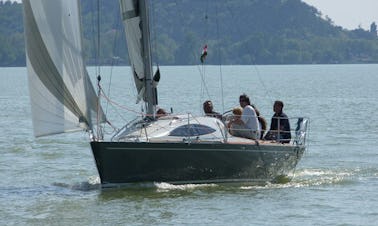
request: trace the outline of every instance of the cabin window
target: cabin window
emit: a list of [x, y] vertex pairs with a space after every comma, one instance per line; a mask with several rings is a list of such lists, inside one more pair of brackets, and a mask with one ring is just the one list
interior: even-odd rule
[[175, 129], [170, 132], [169, 136], [180, 136], [184, 137], [193, 136], [198, 136], [212, 133], [216, 131], [216, 130], [208, 126], [199, 124], [186, 124]]

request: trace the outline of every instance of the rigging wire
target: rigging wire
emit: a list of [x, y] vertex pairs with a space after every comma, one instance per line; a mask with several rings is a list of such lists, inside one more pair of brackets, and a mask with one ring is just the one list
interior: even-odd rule
[[100, 21], [101, 19], [100, 0], [98, 0], [97, 3], [97, 22], [96, 20], [97, 26], [97, 40], [96, 47], [97, 45], [96, 52], [96, 63], [98, 71], [97, 70], [97, 74], [99, 77], [101, 73], [101, 69], [100, 62], [101, 64], [100, 53], [100, 46], [101, 42], [100, 37], [101, 39], [100, 25], [101, 27]]
[[[96, 14], [92, 16], [92, 30], [93, 34], [98, 34], [93, 36], [98, 38], [97, 39], [97, 40], [93, 39], [94, 45], [93, 44], [95, 55], [95, 60], [96, 64], [95, 71], [97, 77], [97, 81], [98, 87], [100, 86], [101, 76], [100, 77], [101, 70], [99, 65], [100, 57], [100, 0], [97, 0], [97, 5], [96, 10], [92, 8], [93, 12], [96, 12]], [[96, 133], [98, 138], [102, 139], [103, 137], [102, 129], [100, 125], [100, 114], [101, 108], [99, 95], [100, 93], [100, 89], [98, 89], [97, 106], [97, 112]], [[96, 32], [95, 28], [96, 26], [97, 30]], [[91, 6], [94, 7], [94, 5]]]
[[[257, 77], [262, 86], [264, 90], [266, 95], [264, 95], [264, 97], [268, 96], [269, 100], [272, 101], [273, 101], [271, 94], [267, 88], [267, 87], [265, 84], [265, 83], [261, 77], [261, 75], [260, 71], [259, 71], [257, 66], [253, 61], [253, 59], [250, 60], [253, 62], [251, 62], [254, 69], [257, 75]], [[236, 18], [235, 17], [233, 12], [230, 7], [231, 4], [227, 3], [225, 4], [224, 4], [226, 8], [231, 16], [232, 19]], [[242, 33], [239, 26], [232, 26], [237, 29], [237, 33], [239, 34], [243, 34]], [[251, 54], [251, 45], [247, 45], [248, 50]]]
[[[108, 87], [107, 96], [111, 97], [110, 96], [111, 87], [112, 83], [113, 71], [115, 64], [117, 64], [119, 59], [118, 54], [119, 56], [117, 49], [118, 51], [118, 44], [119, 32], [121, 25], [121, 20], [119, 19], [118, 18], [115, 30], [114, 38], [113, 43], [113, 49], [112, 51], [113, 55], [110, 68], [109, 82]], [[108, 110], [109, 102], [107, 102], [105, 111], [107, 114]]]
[[[225, 112], [224, 101], [223, 83], [222, 63], [222, 57], [221, 53], [220, 42], [218, 42], [219, 49], [218, 50], [219, 64], [219, 68], [220, 84], [221, 90], [220, 88], [221, 96], [222, 108], [222, 112]], [[219, 19], [218, 21], [219, 16], [218, 11], [219, 13], [218, 8], [219, 4], [216, 4], [215, 8], [216, 10], [216, 17], [217, 39], [220, 40], [219, 38], [220, 36]]]
[[155, 56], [154, 59], [156, 62], [157, 66], [159, 66], [159, 54], [157, 49], [158, 45], [157, 38], [157, 19], [156, 12], [155, 8], [154, 1], [151, 1], [151, 7], [149, 7], [150, 13], [152, 10], [151, 17], [151, 21], [150, 19], [152, 30], [152, 43], [153, 55]]
[[144, 114], [142, 112], [134, 110], [118, 103], [114, 101], [109, 97], [107, 96], [101, 87], [102, 86], [99, 86], [100, 90], [100, 95], [106, 99], [109, 103], [110, 104], [111, 104], [127, 111], [135, 113], [138, 115], [139, 115], [143, 116]]
[[[113, 41], [112, 56], [110, 68], [109, 79], [107, 90], [107, 95], [105, 95], [109, 98], [104, 98], [105, 102], [106, 102], [105, 111], [105, 115], [108, 115], [109, 108], [110, 102], [108, 99], [110, 99], [112, 82], [113, 76], [113, 70], [115, 65], [118, 64], [119, 59], [118, 55], [118, 51], [119, 37], [121, 24], [121, 20], [119, 19], [117, 20], [116, 20], [114, 37]], [[122, 120], [125, 120], [119, 112], [114, 107], [114, 110]], [[113, 131], [113, 132], [117, 130], [116, 129], [108, 120], [108, 124], [112, 127]], [[100, 88], [102, 93], [106, 93], [105, 92], [100, 85], [99, 89]], [[107, 128], [103, 127], [102, 129], [104, 134], [105, 133], [106, 133], [105, 129]], [[99, 100], [101, 96], [103, 97], [100, 92], [98, 96]], [[111, 134], [111, 131], [110, 133], [107, 134]]]
[[[139, 111], [132, 110], [123, 106], [122, 106], [111, 99], [110, 94], [112, 83], [114, 65], [116, 64], [119, 59], [117, 51], [120, 48], [117, 48], [119, 43], [120, 31], [122, 23], [122, 21], [121, 20], [117, 20], [116, 28], [116, 32], [114, 36], [113, 43], [113, 55], [110, 68], [110, 72], [109, 83], [107, 89], [107, 93], [99, 84], [99, 93], [98, 98], [99, 98], [103, 97], [106, 103], [106, 114], [108, 113], [109, 107], [109, 106], [113, 106], [114, 108], [113, 109], [114, 113], [124, 121], [128, 121], [119, 110], [120, 109], [125, 109], [130, 112], [136, 113], [138, 115], [146, 115], [144, 114], [143, 114], [143, 110]], [[99, 34], [100, 28], [99, 23], [97, 23], [97, 36], [95, 34], [94, 37], [97, 37], [97, 44], [96, 46], [96, 40], [94, 40], [94, 46], [96, 47], [97, 46], [96, 55], [96, 64], [100, 66], [99, 59], [98, 61], [100, 54], [99, 55], [100, 37], [101, 39], [100, 32]], [[100, 70], [96, 68], [96, 74], [100, 74]], [[97, 9], [99, 9], [99, 2], [97, 2]], [[101, 15], [98, 11], [97, 15], [101, 17]], [[93, 27], [96, 27], [95, 25], [94, 21], [93, 23]], [[93, 32], [95, 32], [95, 29], [93, 28]], [[100, 21], [98, 18], [97, 22]], [[134, 90], [135, 93], [135, 89], [130, 89]], [[114, 126], [111, 127], [114, 129]], [[102, 128], [103, 130], [106, 128]], [[137, 94], [134, 95], [137, 96]]]
[[[101, 102], [100, 100], [102, 96], [103, 98], [105, 93], [101, 86], [101, 61], [102, 63], [101, 56], [101, 17], [102, 17], [100, 0], [97, 0], [96, 9], [94, 4], [92, 4], [92, 12], [97, 12], [92, 15], [92, 27], [93, 37], [93, 43], [95, 58], [95, 74], [97, 75], [98, 91], [98, 106], [97, 108], [99, 112], [101, 107]], [[106, 105], [104, 113], [106, 115], [108, 115], [109, 106], [110, 102], [110, 94], [112, 82], [114, 65], [116, 64], [119, 58], [113, 56], [112, 59], [110, 69], [109, 80], [107, 94], [105, 99]], [[118, 55], [114, 53], [116, 53], [118, 42], [120, 26], [120, 20], [117, 21], [113, 42], [113, 54]], [[105, 123], [103, 126], [100, 122], [100, 115], [98, 111], [97, 118], [97, 134], [102, 137], [102, 134], [106, 133], [105, 128], [106, 130]], [[107, 124], [110, 125], [113, 131], [117, 129], [112, 124], [107, 120]], [[115, 111], [123, 120], [125, 120], [119, 112], [116, 109]]]
[[[95, 74], [97, 75], [99, 74], [98, 70], [99, 60], [99, 48], [100, 39], [99, 41], [100, 35], [100, 30], [99, 32], [100, 22], [100, 18], [99, 20], [100, 15], [100, 11], [99, 7], [100, 5], [99, 0], [97, 0], [94, 5], [94, 1], [90, 6], [91, 6], [91, 11], [96, 13], [91, 13], [91, 23], [92, 33], [91, 37], [94, 37], [91, 39], [93, 43], [92, 44], [93, 50], [90, 56], [93, 56], [95, 61]], [[94, 55], [94, 56], [92, 55], [93, 53]]]
[[[201, 80], [200, 99], [199, 103], [201, 103], [201, 100], [203, 100], [205, 91], [206, 91], [209, 99], [210, 97], [209, 92], [206, 85], [205, 75], [206, 73], [206, 65], [207, 64], [203, 63], [207, 61], [201, 59], [201, 65], [200, 69], [201, 73], [200, 72]], [[208, 11], [209, 1], [207, 0], [205, 3], [205, 13], [204, 17], [205, 25], [205, 30], [203, 40], [204, 43], [202, 44], [204, 45], [202, 54], [204, 54], [205, 51], [207, 51], [208, 33]], [[207, 56], [207, 53], [206, 54]]]
[[[200, 112], [202, 112], [202, 104], [201, 102], [203, 97], [205, 96], [204, 93], [206, 93], [207, 97], [211, 99], [210, 96], [211, 98], [205, 79], [206, 70], [205, 69], [204, 64], [199, 64], [195, 63], [196, 67], [200, 76], [201, 81], [200, 94], [199, 98], [200, 98], [199, 104]], [[195, 43], [196, 46], [188, 46], [191, 47], [191, 51], [187, 54], [190, 54], [195, 61], [193, 62], [198, 62], [199, 52], [200, 54], [199, 49], [197, 45], [202, 43]], [[182, 10], [177, 10], [179, 20], [183, 22], [187, 21], [184, 16]], [[205, 20], [207, 23], [208, 19], [208, 6], [209, 1], [207, 0], [206, 3], [207, 3], [205, 9]], [[180, 6], [180, 3], [176, 0], [175, 1], [176, 7]], [[203, 39], [207, 40], [207, 35], [207, 31], [205, 31], [205, 38]], [[206, 30], [209, 26], [205, 26]], [[203, 47], [202, 45], [201, 48]]]

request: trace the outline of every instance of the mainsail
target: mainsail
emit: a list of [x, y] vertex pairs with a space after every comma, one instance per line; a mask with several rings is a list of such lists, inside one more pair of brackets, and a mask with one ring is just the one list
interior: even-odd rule
[[23, 0], [27, 66], [28, 72], [29, 87], [31, 99], [33, 124], [35, 136], [41, 136], [78, 130], [83, 128], [90, 129], [96, 121], [101, 122], [105, 120], [103, 112], [98, 104], [98, 100], [94, 89], [87, 72], [83, 58], [79, 0]]
[[138, 93], [137, 103], [142, 99], [147, 102], [147, 113], [152, 114], [153, 112], [153, 106], [156, 104], [153, 90], [152, 73], [152, 67], [151, 54], [148, 11], [148, 0], [120, 0], [120, 4], [122, 19], [124, 23], [127, 44], [130, 63], [134, 75], [134, 79]]

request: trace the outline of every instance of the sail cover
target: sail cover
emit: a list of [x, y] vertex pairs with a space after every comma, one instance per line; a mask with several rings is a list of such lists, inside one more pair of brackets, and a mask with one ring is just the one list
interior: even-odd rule
[[146, 73], [144, 65], [143, 57], [150, 53], [144, 53], [143, 42], [143, 34], [142, 30], [144, 25], [143, 26], [142, 19], [140, 13], [140, 4], [138, 0], [120, 0], [120, 5], [122, 18], [124, 25], [128, 50], [129, 58], [131, 67], [133, 71], [134, 77], [135, 82], [138, 94], [137, 103], [142, 98], [144, 98], [146, 86], [145, 88], [144, 77], [145, 79]]
[[75, 0], [23, 0], [27, 67], [32, 109], [32, 113], [34, 132], [34, 136], [40, 136], [66, 132], [85, 129], [91, 129], [95, 120], [104, 121], [105, 117], [102, 111], [98, 105], [96, 94], [85, 67], [83, 56], [80, 17], [79, 1]]

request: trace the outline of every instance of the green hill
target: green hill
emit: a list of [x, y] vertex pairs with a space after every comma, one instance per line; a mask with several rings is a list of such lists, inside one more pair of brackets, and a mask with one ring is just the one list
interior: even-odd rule
[[23, 17], [22, 12], [22, 8], [21, 4], [14, 3], [8, 2], [0, 2], [0, 66], [24, 66], [25, 64], [24, 39], [22, 19]]
[[[301, 64], [326, 63], [378, 63], [378, 40], [376, 30], [373, 25], [371, 31], [367, 31], [360, 28], [350, 31], [338, 26], [333, 25], [332, 21], [322, 19], [319, 11], [299, 0], [190, 0], [160, 1], [152, 0], [151, 5], [152, 13], [151, 17], [153, 54], [156, 61], [162, 65], [173, 65], [198, 64], [201, 50], [204, 45], [208, 45], [208, 55], [206, 63], [211, 64]], [[92, 0], [81, 0], [84, 32], [84, 39], [88, 64], [127, 64], [127, 56], [123, 30], [119, 14], [118, 0], [100, 0], [100, 53], [96, 54], [97, 38], [97, 3]], [[25, 66], [22, 14], [22, 4], [0, 1], [0, 66]]]

